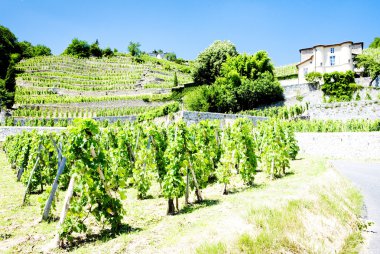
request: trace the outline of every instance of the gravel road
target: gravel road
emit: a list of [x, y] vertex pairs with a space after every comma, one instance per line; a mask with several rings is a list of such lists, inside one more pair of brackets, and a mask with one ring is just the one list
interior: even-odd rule
[[361, 191], [364, 197], [365, 207], [366, 207], [364, 216], [365, 215], [367, 220], [374, 222], [374, 224], [368, 229], [369, 233], [369, 244], [364, 251], [364, 253], [380, 253], [380, 163], [366, 162], [355, 162], [349, 161], [337, 160], [332, 162], [335, 168], [345, 176], [351, 180]]

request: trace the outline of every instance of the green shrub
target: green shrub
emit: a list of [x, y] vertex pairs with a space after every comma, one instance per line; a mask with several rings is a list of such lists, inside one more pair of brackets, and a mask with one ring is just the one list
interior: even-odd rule
[[206, 112], [208, 111], [210, 106], [207, 100], [207, 93], [208, 87], [204, 86], [200, 86], [186, 94], [183, 98], [184, 104], [185, 104], [185, 108], [194, 111], [201, 111]]
[[313, 84], [318, 85], [322, 82], [322, 74], [318, 72], [311, 72], [305, 75], [306, 82], [307, 80], [308, 82]]
[[329, 101], [350, 101], [352, 98], [354, 92], [361, 88], [361, 87], [355, 84], [354, 73], [353, 71], [347, 71], [346, 73], [342, 72], [337, 72], [327, 73], [323, 74], [324, 83], [321, 88], [324, 94], [325, 95], [329, 96]]

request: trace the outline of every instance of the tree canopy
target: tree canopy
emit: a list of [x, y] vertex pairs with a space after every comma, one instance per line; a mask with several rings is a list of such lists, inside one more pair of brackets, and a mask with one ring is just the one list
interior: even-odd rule
[[362, 54], [356, 56], [356, 64], [359, 68], [363, 67], [365, 70], [370, 76], [372, 80], [371, 80], [370, 84], [371, 86], [373, 82], [380, 74], [380, 48], [369, 48], [364, 50]]
[[9, 29], [5, 27], [0, 25], [0, 105], [1, 107], [5, 106], [9, 108], [13, 106], [14, 100], [14, 96], [16, 81], [15, 79], [16, 75], [16, 70], [13, 66], [23, 58], [30, 58], [35, 56], [46, 55], [51, 55], [51, 50], [47, 47], [43, 45], [38, 45], [34, 46], [29, 42], [25, 41], [19, 42], [16, 37]]
[[97, 40], [93, 43], [90, 45], [87, 41], [81, 40], [77, 39], [79, 38], [74, 38], [72, 41], [62, 54], [66, 55], [70, 55], [82, 58], [94, 57], [98, 57], [99, 58], [104, 56], [105, 57], [109, 57], [114, 55], [114, 53], [109, 47], [105, 49], [101, 49], [99, 45], [99, 41]]
[[93, 57], [98, 57], [98, 58], [102, 57], [103, 53], [100, 47], [99, 48], [99, 43], [97, 39], [92, 45], [91, 43], [90, 50], [90, 55], [95, 56]]
[[215, 83], [210, 86], [203, 86], [188, 94], [184, 99], [187, 106], [192, 110], [218, 112], [237, 112], [243, 110], [247, 110], [264, 105], [283, 100], [283, 89], [274, 76], [273, 72], [274, 68], [269, 57], [265, 51], [260, 51], [253, 55], [244, 54], [235, 56], [228, 56], [226, 61], [222, 64], [220, 74], [216, 79]]
[[132, 41], [129, 43], [128, 50], [130, 52], [131, 56], [139, 56], [141, 55], [141, 51], [140, 48], [141, 44], [138, 42], [132, 42]]
[[11, 60], [11, 55], [19, 52], [17, 39], [13, 33], [7, 28], [3, 26], [0, 25], [0, 78], [4, 80], [7, 70], [8, 66]]
[[369, 48], [380, 48], [380, 37], [376, 37], [373, 42], [369, 45]]
[[177, 57], [175, 53], [171, 52], [169, 54], [168, 52], [165, 56], [165, 60], [166, 59], [169, 61], [173, 61], [173, 62], [177, 60]]
[[263, 51], [259, 51], [253, 55], [242, 54], [234, 57], [228, 57], [225, 63], [223, 63], [221, 70], [221, 75], [224, 76], [228, 75], [228, 73], [232, 71], [236, 71], [240, 76], [243, 76], [249, 79], [256, 79], [263, 73], [268, 72], [273, 75], [274, 66], [271, 62], [271, 60], [268, 56], [267, 52]]
[[79, 57], [84, 58], [88, 58], [90, 55], [90, 46], [87, 42], [87, 41], [77, 39], [79, 38], [74, 38], [70, 44], [68, 46], [63, 53], [65, 55], [70, 55]]
[[193, 78], [195, 83], [204, 84], [212, 84], [216, 79], [219, 76], [222, 65], [227, 59], [229, 57], [238, 56], [235, 45], [228, 41], [216, 41], [198, 55], [195, 61], [195, 68], [193, 74]]
[[19, 46], [21, 50], [21, 58], [30, 58], [38, 56], [47, 56], [52, 55], [51, 50], [51, 49], [44, 45], [38, 44], [35, 46], [33, 46], [30, 42], [26, 41], [23, 41], [19, 43]]

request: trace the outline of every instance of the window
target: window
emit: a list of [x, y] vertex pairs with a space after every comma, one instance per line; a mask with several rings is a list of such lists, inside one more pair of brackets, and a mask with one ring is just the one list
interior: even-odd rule
[[334, 48], [330, 48], [330, 53], [333, 54], [335, 53], [335, 49]]
[[303, 71], [305, 77], [308, 73], [308, 68], [304, 68]]
[[334, 66], [335, 64], [335, 56], [330, 56], [330, 66]]

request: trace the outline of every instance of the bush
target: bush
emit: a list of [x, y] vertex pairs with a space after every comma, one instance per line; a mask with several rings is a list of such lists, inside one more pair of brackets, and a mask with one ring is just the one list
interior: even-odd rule
[[184, 96], [183, 100], [186, 108], [187, 109], [194, 111], [201, 111], [205, 112], [209, 111], [210, 106], [207, 100], [208, 88], [207, 86], [200, 86], [190, 92]]
[[244, 81], [242, 86], [238, 89], [238, 100], [240, 103], [240, 110], [247, 110], [255, 108], [263, 105], [267, 105], [284, 99], [283, 93], [283, 89], [280, 84], [271, 73], [265, 72], [259, 76], [255, 81], [249, 80]]
[[342, 72], [337, 72], [327, 73], [323, 74], [324, 83], [321, 88], [324, 94], [330, 97], [328, 101], [350, 101], [352, 98], [354, 92], [361, 88], [355, 84], [354, 73], [353, 71], [347, 71], [346, 73]]
[[219, 112], [223, 113], [228, 112], [237, 112], [243, 110], [247, 110], [272, 103], [278, 101], [283, 100], [283, 89], [278, 81], [274, 77], [272, 74], [267, 72], [262, 74], [255, 80], [251, 80], [240, 76], [236, 71], [231, 71], [227, 77], [220, 77], [212, 86], [201, 86], [189, 93], [184, 97], [184, 101], [186, 108], [196, 111], [202, 111]]
[[322, 74], [318, 72], [309, 72], [311, 73], [307, 73], [305, 76], [306, 81], [307, 81], [312, 84], [316, 85], [320, 85], [322, 81]]

